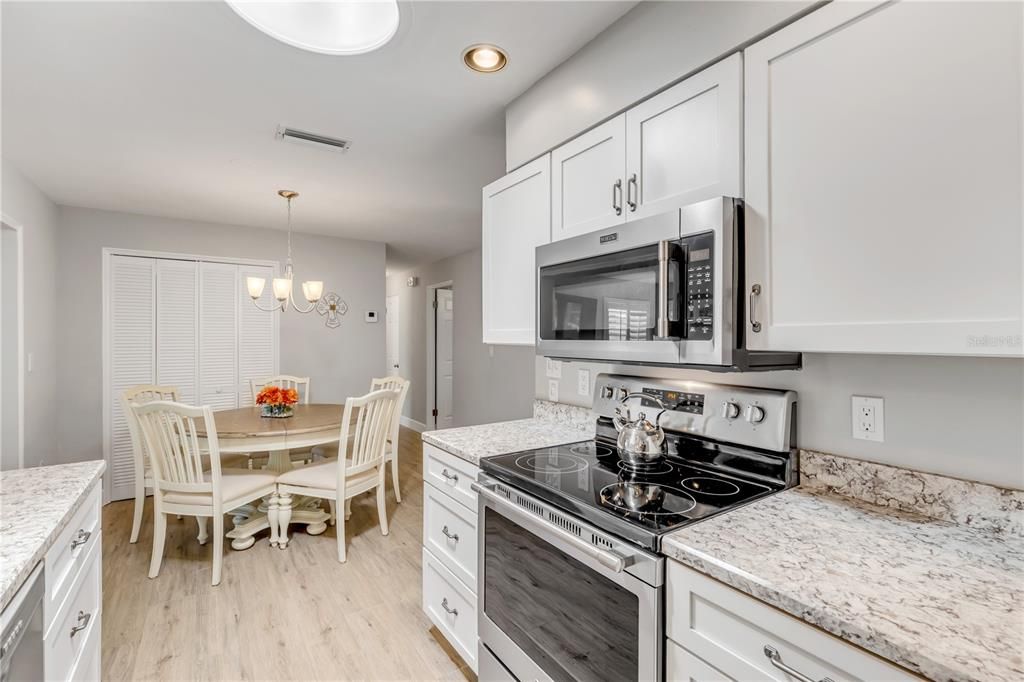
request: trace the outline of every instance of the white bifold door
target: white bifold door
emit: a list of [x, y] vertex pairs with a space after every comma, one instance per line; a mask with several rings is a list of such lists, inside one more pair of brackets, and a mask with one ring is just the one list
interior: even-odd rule
[[[153, 383], [176, 386], [183, 403], [209, 405], [215, 409], [228, 409], [252, 404], [248, 381], [277, 373], [277, 314], [258, 310], [246, 293], [244, 283], [247, 276], [273, 277], [274, 271], [271, 266], [119, 255], [109, 256], [107, 302], [107, 326], [105, 455], [109, 467], [110, 500], [130, 498], [134, 493], [133, 455], [126, 418], [120, 405], [120, 393], [130, 386]], [[269, 285], [260, 304], [267, 308], [273, 303]]]

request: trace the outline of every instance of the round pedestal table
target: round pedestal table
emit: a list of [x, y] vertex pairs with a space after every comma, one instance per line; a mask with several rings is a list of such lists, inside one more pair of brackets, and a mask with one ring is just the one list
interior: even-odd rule
[[[293, 407], [293, 416], [285, 418], [262, 417], [260, 407], [251, 407], [214, 411], [214, 419], [221, 456], [268, 452], [269, 458], [265, 470], [283, 473], [294, 468], [288, 451], [308, 449], [313, 446], [337, 443], [339, 439], [344, 406], [339, 404], [300, 404]], [[267, 499], [257, 506], [249, 505], [230, 512], [233, 516], [233, 529], [226, 534], [235, 550], [247, 549], [255, 543], [255, 535], [269, 526], [267, 515]], [[302, 498], [294, 501], [291, 523], [307, 524], [307, 533], [314, 535], [324, 533], [331, 515], [321, 508], [321, 501], [315, 498]], [[200, 423], [196, 433], [204, 442], [207, 435]]]

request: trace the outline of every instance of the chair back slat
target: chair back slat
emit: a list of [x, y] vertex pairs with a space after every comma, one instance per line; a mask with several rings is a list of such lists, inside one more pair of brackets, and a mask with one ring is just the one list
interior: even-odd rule
[[133, 403], [142, 404], [158, 400], [178, 402], [179, 398], [177, 387], [166, 385], [143, 384], [130, 387], [122, 392], [120, 399], [123, 412], [128, 425], [129, 435], [136, 466], [136, 476], [143, 476], [145, 469], [150, 467], [149, 459], [145, 445], [145, 440], [142, 434], [135, 414], [131, 407]]
[[385, 453], [385, 445], [390, 434], [394, 411], [401, 391], [394, 390], [379, 390], [360, 397], [351, 397], [347, 399], [343, 416], [340, 443], [343, 449], [339, 454], [340, 462], [345, 464], [338, 467], [342, 487], [347, 476], [365, 471], [383, 464]]
[[274, 386], [285, 389], [293, 388], [297, 390], [299, 394], [299, 402], [302, 404], [309, 404], [310, 398], [310, 377], [300, 377], [289, 375], [277, 375], [268, 378], [257, 380], [250, 379], [249, 383], [251, 391], [252, 399], [254, 404], [259, 393], [262, 389], [268, 386]]
[[[163, 491], [192, 492], [211, 492], [219, 488], [220, 470], [219, 446], [212, 412], [208, 406], [196, 407], [169, 401], [154, 401], [149, 403], [132, 405], [146, 442], [153, 465], [153, 473], [157, 488]], [[200, 420], [203, 424], [210, 456], [211, 480], [205, 478], [197, 424]]]
[[371, 382], [371, 391], [384, 390], [395, 390], [400, 393], [393, 411], [393, 416], [391, 430], [389, 434], [389, 439], [393, 445], [398, 442], [400, 423], [405, 400], [410, 386], [410, 381], [401, 377], [395, 376], [390, 376], [386, 377], [373, 378]]

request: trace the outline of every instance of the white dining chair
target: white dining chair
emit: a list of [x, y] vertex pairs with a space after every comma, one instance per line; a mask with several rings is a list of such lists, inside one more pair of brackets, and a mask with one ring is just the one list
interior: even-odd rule
[[[398, 448], [400, 429], [400, 422], [405, 401], [411, 382], [401, 377], [393, 376], [388, 377], [376, 378], [371, 379], [371, 391], [384, 390], [397, 390], [400, 394], [394, 411], [393, 422], [385, 451], [385, 458], [391, 465], [392, 483], [395, 491], [396, 501], [402, 503], [399, 485]], [[312, 451], [314, 455], [328, 459], [337, 457], [338, 446], [334, 445], [315, 446]]]
[[[221, 469], [219, 445], [213, 413], [209, 406], [196, 407], [169, 401], [155, 401], [132, 405], [152, 463], [155, 519], [152, 554], [149, 577], [154, 579], [159, 575], [166, 537], [166, 514], [178, 514], [213, 519], [213, 565], [212, 586], [218, 585], [221, 580], [225, 512], [275, 493], [275, 473], [242, 469]], [[198, 419], [203, 422], [210, 467], [210, 471], [204, 471], [196, 425]], [[205, 522], [200, 533], [205, 536]]]
[[344, 510], [336, 520], [338, 562], [346, 562], [345, 522], [350, 515], [348, 501], [360, 494], [376, 489], [377, 512], [382, 536], [389, 533], [385, 501], [385, 477], [386, 471], [385, 446], [392, 427], [393, 416], [400, 392], [395, 390], [379, 390], [360, 397], [351, 397], [346, 400], [339, 442], [343, 447], [337, 458], [314, 463], [279, 475], [277, 479], [277, 492], [270, 502], [268, 512], [271, 529], [270, 544], [285, 548], [288, 542], [288, 528], [291, 517], [292, 494], [330, 500], [333, 510]]
[[[309, 404], [310, 398], [310, 387], [311, 381], [309, 377], [300, 377], [289, 375], [277, 375], [258, 380], [250, 379], [249, 384], [253, 403], [255, 406], [258, 393], [267, 386], [276, 386], [280, 388], [293, 388], [298, 391], [300, 404]], [[312, 458], [312, 453], [309, 449], [292, 451], [289, 455], [293, 461], [309, 462]], [[255, 457], [266, 457], [266, 453], [251, 454], [247, 454], [247, 465], [249, 469], [253, 469]]]
[[157, 400], [178, 402], [179, 397], [177, 387], [145, 384], [133, 386], [123, 391], [120, 398], [123, 411], [127, 422], [133, 456], [135, 491], [133, 521], [129, 543], [136, 544], [140, 533], [147, 488], [152, 490], [153, 482], [150, 461], [145, 449], [144, 437], [140, 431], [135, 414], [131, 407], [133, 403], [143, 404]]

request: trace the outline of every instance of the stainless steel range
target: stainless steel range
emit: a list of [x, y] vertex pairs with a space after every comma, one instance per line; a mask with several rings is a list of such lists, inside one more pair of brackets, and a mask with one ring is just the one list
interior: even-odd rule
[[[798, 463], [795, 447], [796, 396], [793, 392], [601, 374], [596, 383], [594, 409], [597, 430], [595, 439], [556, 447], [484, 458], [475, 488], [479, 496], [479, 548], [478, 594], [480, 680], [662, 680], [664, 559], [658, 554], [664, 534], [797, 484]], [[649, 438], [660, 450], [643, 456], [618, 449], [623, 425]]]

